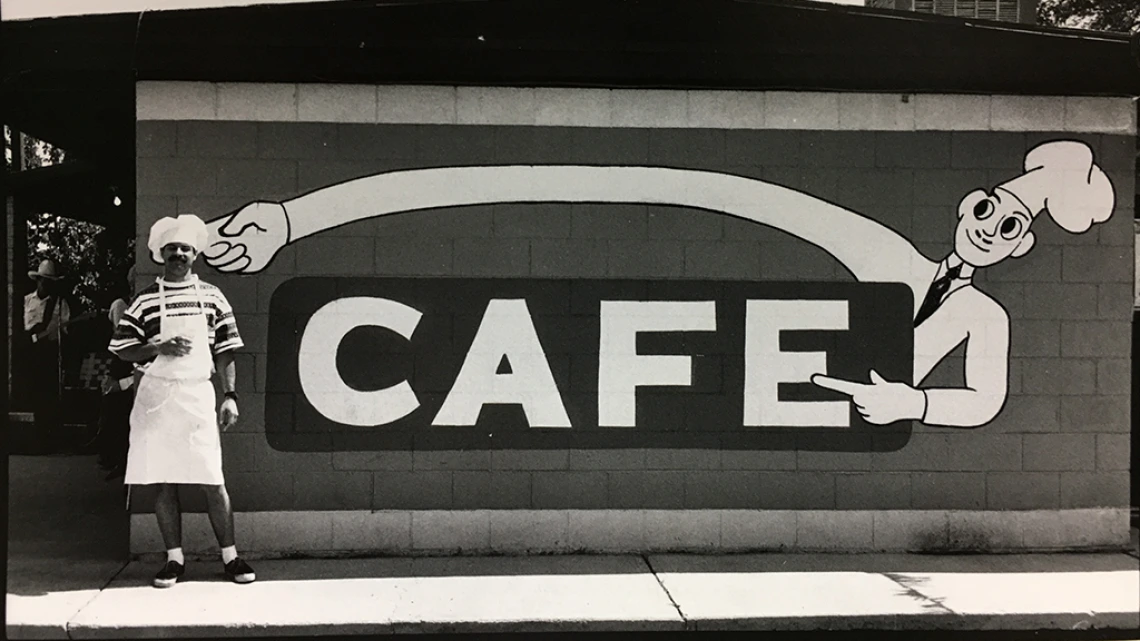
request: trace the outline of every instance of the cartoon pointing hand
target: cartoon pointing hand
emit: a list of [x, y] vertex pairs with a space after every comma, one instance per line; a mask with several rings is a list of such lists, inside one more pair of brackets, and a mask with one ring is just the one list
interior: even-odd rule
[[871, 383], [867, 384], [839, 379], [818, 374], [811, 376], [811, 382], [821, 387], [839, 392], [849, 396], [859, 412], [869, 423], [883, 425], [902, 420], [919, 420], [923, 418], [926, 406], [925, 393], [905, 383], [887, 381], [872, 369], [869, 374]]
[[202, 252], [206, 263], [222, 272], [237, 273], [253, 273], [262, 270], [290, 240], [290, 223], [283, 205], [275, 202], [252, 202], [233, 213], [222, 216], [206, 223], [209, 233], [208, 247]]

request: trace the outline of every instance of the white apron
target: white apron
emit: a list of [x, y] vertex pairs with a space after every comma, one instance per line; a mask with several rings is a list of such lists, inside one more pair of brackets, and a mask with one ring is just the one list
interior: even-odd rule
[[219, 430], [216, 417], [215, 392], [211, 379], [213, 365], [209, 344], [207, 319], [195, 276], [194, 287], [197, 303], [197, 314], [167, 317], [164, 283], [159, 279], [160, 319], [160, 339], [166, 340], [180, 335], [190, 339], [190, 352], [183, 356], [158, 356], [146, 369], [138, 386], [130, 418], [130, 439], [124, 482], [130, 486], [160, 483], [218, 485], [224, 484]]

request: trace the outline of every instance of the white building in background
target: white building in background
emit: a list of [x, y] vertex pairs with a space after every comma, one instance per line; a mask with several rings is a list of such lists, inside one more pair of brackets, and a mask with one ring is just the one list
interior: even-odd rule
[[865, 5], [870, 7], [911, 11], [922, 13], [1032, 24], [1036, 23], [1037, 0], [866, 0]]

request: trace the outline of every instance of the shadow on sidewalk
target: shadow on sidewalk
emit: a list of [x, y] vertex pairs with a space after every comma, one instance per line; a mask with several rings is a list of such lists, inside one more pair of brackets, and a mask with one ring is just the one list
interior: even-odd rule
[[129, 525], [122, 480], [106, 481], [93, 456], [9, 456], [8, 529], [8, 594], [35, 596], [63, 591], [101, 588], [127, 564], [129, 553]]

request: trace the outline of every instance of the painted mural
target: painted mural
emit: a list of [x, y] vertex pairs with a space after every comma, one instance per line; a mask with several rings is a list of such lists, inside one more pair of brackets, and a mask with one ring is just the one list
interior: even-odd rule
[[[1009, 315], [1000, 303], [971, 284], [976, 270], [1029, 255], [1036, 241], [1031, 226], [1043, 213], [1069, 233], [1083, 233], [1108, 219], [1114, 209], [1114, 189], [1084, 142], [1061, 140], [1044, 143], [1026, 152], [1022, 174], [989, 189], [982, 186], [960, 198], [952, 252], [937, 261], [923, 256], [907, 238], [871, 218], [807, 193], [752, 178], [711, 171], [641, 166], [528, 165], [444, 167], [387, 172], [327, 186], [283, 202], [254, 202], [210, 222], [211, 243], [203, 258], [221, 272], [245, 274], [261, 272], [284, 246], [335, 227], [368, 218], [442, 208], [499, 203], [627, 203], [671, 205], [739, 218], [784, 231], [827, 251], [861, 283], [898, 283], [911, 295], [906, 330], [913, 339], [909, 372], [891, 372], [866, 364], [841, 376], [824, 361], [791, 368], [800, 380], [841, 396], [866, 424], [883, 426], [914, 420], [932, 426], [971, 428], [987, 424], [999, 414], [1007, 398], [1010, 342]], [[458, 378], [464, 397], [444, 398], [437, 415], [467, 420], [481, 405], [503, 403], [502, 386], [510, 387], [513, 371], [498, 371], [507, 352], [498, 348], [470, 352]], [[365, 416], [373, 426], [408, 413], [414, 398], [410, 389], [396, 386], [383, 395], [350, 395], [339, 397], [363, 405], [328, 411]], [[369, 303], [326, 301], [334, 307], [310, 314], [312, 318], [333, 318], [339, 306], [363, 305], [352, 314], [391, 319], [387, 327], [407, 337], [416, 325], [415, 309], [401, 309], [400, 302], [374, 295]], [[629, 422], [628, 408], [607, 408], [604, 396], [613, 388], [631, 389], [654, 382], [638, 379], [646, 369], [598, 366], [598, 420], [612, 414], [617, 425]], [[648, 299], [611, 304], [611, 321], [632, 326], [626, 337], [655, 324], [646, 320], [674, 313]], [[963, 343], [965, 347], [965, 385], [954, 388], [921, 388], [924, 379], [941, 360]], [[516, 338], [530, 335], [515, 298], [488, 298], [485, 314], [516, 323], [505, 334]], [[325, 364], [300, 373], [305, 391], [335, 389], [336, 368]], [[689, 313], [678, 331], [713, 331], [715, 311]], [[782, 425], [836, 423], [817, 415], [826, 404], [818, 400], [811, 419], [786, 419]], [[555, 409], [543, 415], [548, 427], [565, 427], [567, 419]], [[535, 370], [530, 380], [539, 381], [538, 394], [553, 389], [543, 371]], [[748, 422], [750, 389], [757, 379], [744, 380], [744, 423]], [[822, 328], [843, 329], [838, 318], [820, 320]], [[491, 335], [487, 344], [503, 347]]]
[[587, 279], [299, 277], [277, 286], [270, 304], [266, 385], [266, 436], [273, 447], [286, 451], [687, 448], [893, 451], [907, 444], [913, 427], [909, 420], [879, 426], [865, 420], [840, 393], [814, 385], [807, 379], [819, 370], [850, 379], [865, 373], [869, 365], [891, 377], [906, 377], [912, 361], [910, 292], [901, 283]]

